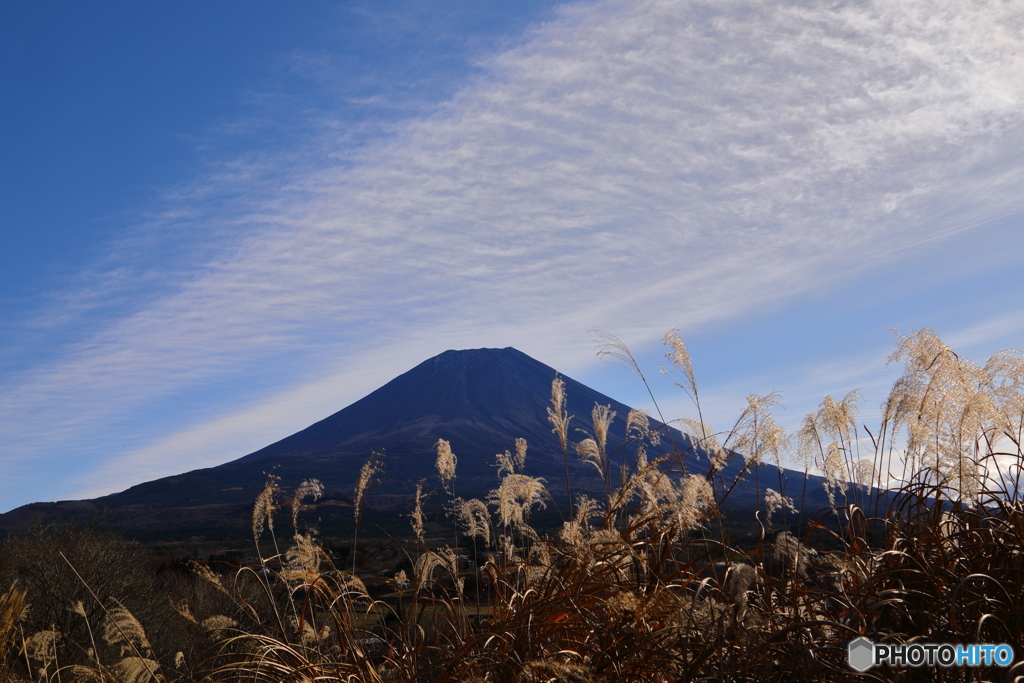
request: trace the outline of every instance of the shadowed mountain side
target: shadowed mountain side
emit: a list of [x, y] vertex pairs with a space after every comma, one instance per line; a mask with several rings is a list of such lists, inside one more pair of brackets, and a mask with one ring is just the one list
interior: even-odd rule
[[[547, 416], [555, 370], [513, 348], [448, 351], [428, 360], [351, 405], [308, 428], [235, 461], [248, 462], [292, 455], [357, 457], [363, 460], [373, 449], [387, 452], [388, 479], [414, 480], [434, 475], [434, 445], [438, 439], [448, 439], [458, 459], [458, 478], [471, 488], [491, 488], [496, 482], [494, 454], [515, 449], [515, 438], [525, 438], [528, 444], [526, 473], [547, 478], [550, 487], [564, 486], [564, 469], [561, 449]], [[587, 436], [576, 429], [593, 432], [591, 412], [595, 404], [608, 405], [617, 413], [608, 437], [611, 448], [623, 443], [625, 422], [629, 407], [565, 376], [566, 410], [571, 416], [569, 440], [578, 441]], [[573, 477], [590, 476], [590, 471], [570, 452], [570, 466]], [[673, 437], [682, 450], [689, 450], [689, 439], [673, 429]], [[400, 464], [400, 474], [393, 471]]]
[[[525, 473], [545, 478], [557, 504], [564, 502], [565, 477], [562, 451], [547, 416], [555, 370], [512, 348], [448, 351], [424, 362], [351, 405], [301, 431], [231, 463], [139, 484], [119, 493], [92, 500], [31, 504], [0, 516], [0, 528], [12, 528], [34, 519], [49, 521], [63, 517], [84, 520], [102, 513], [111, 525], [136, 530], [151, 528], [209, 531], [216, 526], [245, 531], [254, 501], [270, 471], [281, 477], [281, 485], [290, 490], [308, 477], [322, 480], [328, 495], [318, 508], [332, 516], [351, 515], [350, 497], [361, 467], [373, 449], [385, 453], [383, 479], [366, 501], [371, 506], [409, 511], [409, 497], [419, 479], [435, 477], [436, 440], [447, 439], [458, 459], [456, 494], [481, 495], [498, 485], [494, 454], [514, 450], [516, 437], [528, 440]], [[609, 430], [608, 443], [613, 469], [636, 462], [636, 443], [624, 447], [626, 418], [631, 408], [564, 376], [571, 442], [579, 441], [594, 433], [591, 412], [595, 404], [610, 406], [616, 414]], [[674, 443], [688, 471], [707, 474], [708, 460], [693, 452], [689, 438], [675, 429], [662, 429], [661, 446], [649, 449], [649, 457], [671, 452]], [[574, 492], [602, 490], [595, 468], [582, 462], [570, 445], [569, 466]], [[752, 481], [746, 481], [729, 494], [730, 507], [754, 508], [757, 504]], [[809, 481], [807, 506], [814, 510], [826, 504], [819, 477]], [[778, 469], [762, 466], [759, 474], [761, 488], [778, 486]], [[803, 474], [787, 470], [791, 496], [802, 485]], [[728, 481], [742, 468], [742, 458], [734, 456], [725, 470]]]

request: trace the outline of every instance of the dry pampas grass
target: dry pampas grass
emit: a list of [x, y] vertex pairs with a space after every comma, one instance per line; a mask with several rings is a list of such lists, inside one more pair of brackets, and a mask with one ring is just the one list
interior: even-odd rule
[[[151, 641], [140, 620], [115, 598], [88, 596], [105, 609], [94, 644], [88, 612], [77, 598], [66, 606], [80, 632], [32, 621], [32, 595], [15, 583], [0, 598], [1, 680], [202, 683], [265, 681], [370, 683], [456, 681], [662, 682], [711, 680], [851, 680], [844, 648], [858, 634], [879, 642], [1024, 642], [1024, 450], [1024, 356], [1004, 350], [980, 367], [957, 356], [930, 329], [899, 337], [892, 361], [905, 365], [872, 432], [859, 424], [857, 392], [826, 398], [789, 439], [772, 416], [781, 407], [777, 395], [751, 395], [731, 429], [717, 433], [705, 422], [691, 358], [676, 331], [665, 335], [671, 369], [694, 404], [696, 415], [684, 421], [693, 449], [637, 410], [626, 415], [623, 443], [615, 442], [615, 412], [598, 404], [591, 412], [594, 428], [574, 449], [602, 475], [590, 491], [584, 482], [566, 482], [570, 499], [554, 529], [530, 516], [552, 502], [543, 479], [525, 475], [526, 441], [497, 456], [497, 485], [486, 497], [453, 498], [456, 460], [447, 441], [435, 442], [439, 489], [420, 481], [415, 492], [411, 537], [376, 541], [361, 556], [356, 542], [364, 505], [383, 461], [372, 454], [356, 480], [351, 573], [334, 567], [314, 528], [302, 528], [303, 515], [324, 491], [316, 480], [306, 480], [288, 497], [273, 475], [255, 501], [252, 523], [254, 540], [273, 527], [274, 511], [290, 503], [294, 530], [292, 547], [229, 575], [195, 562], [187, 595], [173, 595], [165, 606], [178, 631], [150, 629], [166, 638], [189, 634], [191, 643]], [[555, 377], [546, 416], [553, 430], [552, 448], [569, 448], [565, 382]], [[744, 537], [726, 513], [731, 494], [742, 481], [754, 486], [757, 510]], [[430, 536], [448, 536], [441, 547], [427, 545], [423, 501], [435, 493], [451, 521], [437, 520]], [[810, 473], [822, 475], [831, 506], [815, 513], [803, 505]], [[599, 352], [644, 377], [622, 341], [605, 334]], [[946, 678], [1014, 679], [1020, 662], [1005, 669], [946, 671]], [[784, 481], [779, 467], [786, 457], [797, 458], [805, 473], [803, 482]], [[376, 572], [386, 551], [394, 558], [383, 575], [362, 581], [355, 571]], [[926, 671], [893, 668], [876, 673], [909, 679]]]

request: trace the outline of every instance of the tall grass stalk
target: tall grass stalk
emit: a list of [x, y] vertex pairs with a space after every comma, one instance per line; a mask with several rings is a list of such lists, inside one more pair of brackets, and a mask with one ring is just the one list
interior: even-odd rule
[[353, 505], [354, 523], [352, 559], [352, 573], [355, 574], [358, 548], [358, 533], [363, 513], [365, 498], [377, 474], [383, 470], [383, 454], [373, 451], [362, 467], [356, 485]]
[[547, 408], [548, 418], [553, 427], [552, 431], [558, 436], [563, 456], [567, 502], [568, 517], [573, 517], [573, 508], [571, 486], [568, 461], [568, 425], [573, 416], [569, 416], [565, 408], [565, 393], [564, 382], [561, 378], [556, 376], [552, 381], [551, 390], [551, 406]]

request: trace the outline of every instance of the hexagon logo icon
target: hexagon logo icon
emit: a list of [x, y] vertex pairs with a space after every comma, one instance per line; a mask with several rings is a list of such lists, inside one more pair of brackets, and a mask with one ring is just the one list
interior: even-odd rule
[[874, 644], [869, 640], [863, 637], [861, 637], [848, 643], [848, 659], [850, 667], [859, 672], [863, 672], [872, 667], [874, 663]]

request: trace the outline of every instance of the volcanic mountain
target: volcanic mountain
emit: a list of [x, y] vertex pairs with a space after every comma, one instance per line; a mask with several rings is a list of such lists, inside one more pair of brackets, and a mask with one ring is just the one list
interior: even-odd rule
[[[558, 376], [555, 370], [511, 347], [502, 349], [479, 349], [444, 352], [407, 372], [357, 402], [302, 431], [237, 460], [235, 464], [261, 462], [280, 462], [297, 457], [347, 459], [356, 470], [372, 449], [385, 453], [388, 479], [410, 482], [434, 475], [434, 446], [439, 439], [448, 440], [457, 456], [459, 488], [485, 491], [497, 483], [494, 454], [514, 450], [516, 438], [524, 438], [528, 443], [527, 473], [548, 478], [549, 487], [564, 487], [564, 463], [560, 444], [548, 419], [552, 382]], [[594, 432], [590, 413], [596, 404], [608, 406], [616, 413], [608, 442], [622, 444], [629, 407], [565, 376], [566, 410], [570, 417], [570, 440], [577, 441]], [[572, 453], [570, 466], [573, 479], [595, 472]], [[689, 439], [674, 431], [674, 437], [681, 447], [689, 451]]]
[[[456, 490], [460, 495], [480, 495], [498, 485], [495, 454], [514, 450], [517, 437], [527, 439], [526, 474], [545, 478], [551, 491], [565, 490], [565, 467], [561, 447], [548, 419], [552, 382], [558, 375], [554, 369], [512, 348], [447, 351], [426, 361], [349, 406], [295, 434], [224, 465], [155, 480], [95, 500], [31, 504], [0, 516], [0, 528], [11, 528], [32, 518], [87, 517], [104, 511], [110, 524], [140, 532], [150, 529], [202, 535], [216, 526], [243, 527], [269, 472], [279, 476], [283, 487], [294, 487], [305, 478], [317, 478], [326, 486], [328, 504], [335, 503], [335, 513], [342, 514], [364, 461], [374, 450], [384, 454], [383, 481], [368, 501], [371, 506], [394, 505], [408, 511], [408, 496], [418, 480], [435, 476], [435, 445], [439, 438], [449, 441], [458, 459]], [[634, 462], [636, 449], [624, 449], [625, 423], [630, 407], [563, 376], [571, 441], [579, 441], [594, 432], [590, 413], [595, 405], [609, 406], [616, 414], [607, 441], [613, 462]], [[695, 453], [688, 437], [673, 429], [663, 429], [662, 453], [676, 448], [690, 471], [707, 473], [707, 460]], [[570, 449], [569, 466], [574, 490], [601, 489], [594, 467], [585, 464]], [[741, 486], [731, 498], [737, 503], [753, 508], [753, 491]], [[742, 459], [736, 456], [726, 472], [738, 471]], [[802, 474], [790, 473], [790, 481], [800, 481]]]

